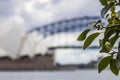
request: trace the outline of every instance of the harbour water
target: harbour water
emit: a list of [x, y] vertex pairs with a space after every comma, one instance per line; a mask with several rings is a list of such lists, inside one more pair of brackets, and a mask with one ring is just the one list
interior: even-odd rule
[[120, 75], [118, 76], [113, 75], [109, 70], [107, 70], [103, 72], [100, 74], [99, 75], [96, 69], [89, 70], [91, 69], [87, 70], [89, 69], [84, 69], [84, 70], [68, 71], [11, 71], [13, 72], [9, 71], [5, 72], [7, 71], [1, 71], [0, 74], [0, 80], [118, 80], [120, 79]]

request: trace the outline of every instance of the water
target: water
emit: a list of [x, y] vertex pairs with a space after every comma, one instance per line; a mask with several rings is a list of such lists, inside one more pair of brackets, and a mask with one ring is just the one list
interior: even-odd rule
[[24, 71], [18, 72], [19, 71], [5, 72], [0, 72], [0, 80], [118, 80], [120, 79], [120, 75], [118, 76], [113, 75], [109, 70], [107, 70], [103, 72], [100, 74], [97, 73], [97, 70], [78, 70], [74, 71], [26, 71], [28, 72]]

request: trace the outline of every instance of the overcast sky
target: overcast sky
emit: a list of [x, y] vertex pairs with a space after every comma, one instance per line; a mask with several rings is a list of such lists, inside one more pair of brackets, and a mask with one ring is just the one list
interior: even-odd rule
[[0, 0], [0, 21], [6, 21], [6, 23], [8, 23], [12, 20], [15, 21], [24, 23], [28, 26], [26, 27], [33, 27], [42, 25], [48, 23], [60, 20], [71, 18], [82, 16], [91, 15], [89, 16], [96, 15], [100, 15], [100, 11], [101, 7], [99, 1], [97, 0]]

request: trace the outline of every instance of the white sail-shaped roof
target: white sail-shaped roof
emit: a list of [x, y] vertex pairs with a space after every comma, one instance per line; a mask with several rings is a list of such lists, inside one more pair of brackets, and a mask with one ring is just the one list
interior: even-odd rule
[[9, 23], [6, 23], [5, 21], [1, 24], [0, 25], [1, 25], [0, 28], [0, 48], [3, 50], [0, 50], [1, 51], [7, 52], [8, 56], [9, 56], [14, 59], [17, 58], [17, 54], [19, 50], [19, 48], [21, 44], [21, 40], [23, 36], [23, 35], [25, 32], [25, 28], [26, 28], [25, 24], [24, 24], [20, 22], [15, 21], [17, 20], [13, 20]]
[[0, 49], [0, 57], [4, 57], [9, 56], [8, 52], [5, 50], [1, 48]]
[[36, 32], [34, 32], [29, 34], [25, 37], [24, 42], [22, 45], [22, 48], [20, 54], [19, 52], [19, 56], [26, 56], [26, 55], [32, 58], [33, 56], [34, 58], [34, 52], [35, 44], [38, 33]]

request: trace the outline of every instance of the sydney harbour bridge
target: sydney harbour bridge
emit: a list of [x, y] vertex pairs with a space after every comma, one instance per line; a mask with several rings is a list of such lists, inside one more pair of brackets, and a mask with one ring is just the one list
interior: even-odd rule
[[61, 33], [65, 33], [70, 32], [70, 33], [75, 32], [79, 32], [83, 29], [88, 27], [88, 23], [94, 21], [96, 21], [101, 18], [97, 16], [94, 16], [90, 17], [86, 16], [84, 17], [75, 18], [71, 19], [68, 19], [56, 22], [50, 24], [44, 25], [40, 27], [40, 26], [28, 31], [28, 33], [30, 33], [34, 31], [37, 31], [45, 37], [50, 36]]
[[[87, 17], [89, 16], [83, 16], [85, 17], [81, 17], [70, 19], [68, 19], [60, 21], [55, 22], [50, 24], [37, 27], [28, 31], [28, 34], [33, 34], [31, 33], [37, 32], [37, 35], [40, 37], [42, 37], [42, 39], [39, 38], [38, 42], [42, 43], [41, 45], [38, 45], [38, 43], [37, 44], [38, 46], [43, 46], [38, 48], [38, 49], [42, 49], [38, 51], [40, 52], [34, 52], [37, 53], [47, 53], [44, 51], [54, 50], [60, 48], [81, 48], [81, 47], [78, 41], [76, 40], [81, 31], [87, 28], [88, 27], [88, 23], [93, 21], [97, 21], [101, 18], [97, 16]], [[45, 47], [47, 48], [42, 48]]]

